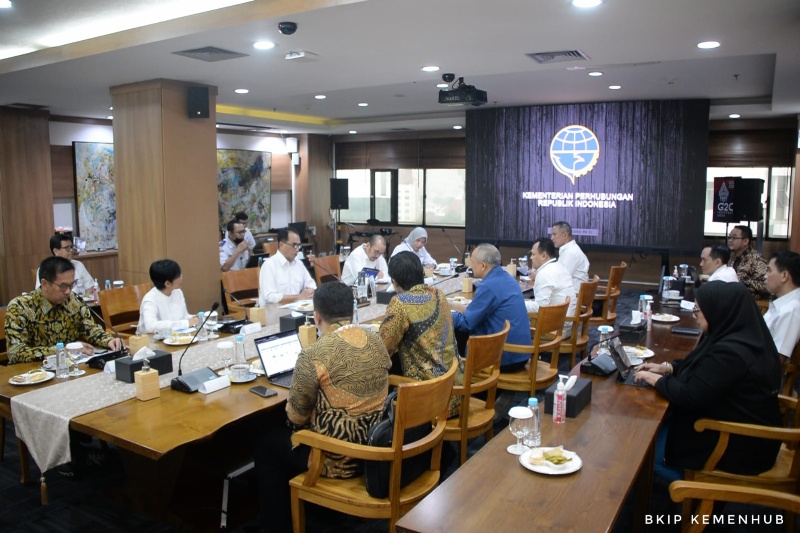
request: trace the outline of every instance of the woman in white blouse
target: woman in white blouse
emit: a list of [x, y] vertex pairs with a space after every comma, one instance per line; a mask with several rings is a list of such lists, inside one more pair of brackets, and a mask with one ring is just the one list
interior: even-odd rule
[[180, 267], [177, 262], [169, 259], [163, 259], [152, 263], [149, 270], [149, 274], [154, 286], [144, 297], [140, 306], [140, 318], [138, 326], [139, 334], [151, 334], [160, 329], [184, 329], [197, 324], [197, 317], [189, 315], [181, 288], [182, 282], [182, 275]]
[[419, 257], [423, 266], [428, 265], [436, 266], [436, 262], [428, 252], [425, 247], [427, 243], [427, 232], [424, 228], [418, 227], [409, 233], [409, 235], [399, 244], [393, 249], [391, 256], [393, 257], [397, 254], [403, 251], [411, 251]]

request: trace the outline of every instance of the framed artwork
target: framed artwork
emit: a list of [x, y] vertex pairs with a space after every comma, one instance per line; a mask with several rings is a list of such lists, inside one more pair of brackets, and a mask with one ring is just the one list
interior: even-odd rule
[[217, 153], [219, 204], [219, 225], [223, 229], [236, 213], [242, 211], [248, 214], [248, 226], [253, 234], [266, 233], [270, 229], [271, 206], [271, 153], [267, 152], [229, 149], [219, 149]]
[[117, 231], [113, 144], [101, 143], [73, 142], [76, 185], [77, 232], [86, 243], [86, 251], [97, 251], [117, 248]]

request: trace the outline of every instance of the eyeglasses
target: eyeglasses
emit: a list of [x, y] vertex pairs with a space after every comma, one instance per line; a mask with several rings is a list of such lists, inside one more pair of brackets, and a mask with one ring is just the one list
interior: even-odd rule
[[75, 280], [74, 282], [70, 284], [66, 283], [57, 284], [52, 282], [50, 282], [50, 284], [56, 287], [62, 291], [62, 292], [66, 292], [73, 289], [77, 286], [79, 280]]
[[743, 239], [745, 237], [737, 236], [728, 236], [727, 239], [728, 241], [732, 241], [739, 240]]
[[68, 246], [62, 246], [61, 249], [69, 251], [73, 251], [75, 250], [75, 246], [71, 245], [66, 245]]
[[302, 247], [302, 243], [298, 242], [298, 243], [285, 242], [285, 241], [282, 243], [292, 247], [296, 250], [300, 250]]

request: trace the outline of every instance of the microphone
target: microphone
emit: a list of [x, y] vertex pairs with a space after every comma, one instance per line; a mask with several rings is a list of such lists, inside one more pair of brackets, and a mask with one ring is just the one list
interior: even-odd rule
[[241, 307], [244, 308], [247, 306], [237, 298], [236, 299], [235, 295], [226, 289], [223, 289], [224, 293], [225, 294], [231, 297], [231, 299]]
[[216, 375], [210, 368], [205, 367], [189, 373], [184, 377], [182, 374], [182, 359], [194, 341], [198, 333], [204, 326], [211, 314], [219, 308], [219, 302], [214, 302], [209, 313], [205, 317], [202, 323], [197, 328], [190, 342], [184, 350], [179, 359], [178, 370], [178, 375], [171, 380], [171, 389], [183, 392], [196, 392], [201, 384], [208, 380], [216, 377]]
[[458, 254], [457, 257], [460, 258], [462, 257], [462, 254], [458, 247], [455, 244], [449, 235], [446, 231], [445, 228], [441, 228], [441, 230], [447, 238], [448, 240], [451, 244], [456, 250]]
[[107, 324], [103, 317], [89, 306], [84, 304], [91, 314], [95, 316], [106, 328], [111, 330], [119, 341], [121, 346], [121, 350], [109, 351], [103, 354], [91, 357], [87, 363], [90, 367], [102, 370], [104, 367], [106, 362], [117, 359], [124, 356], [128, 353], [124, 342], [120, 335], [114, 327]]

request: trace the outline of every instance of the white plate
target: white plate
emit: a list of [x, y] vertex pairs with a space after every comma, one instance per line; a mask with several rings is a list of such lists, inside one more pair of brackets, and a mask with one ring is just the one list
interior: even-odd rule
[[466, 305], [470, 304], [472, 300], [467, 298], [461, 297], [448, 297], [447, 300], [449, 303], [453, 303]]
[[280, 306], [280, 308], [285, 309], [290, 309], [295, 311], [304, 312], [310, 312], [314, 310], [313, 305], [313, 300], [308, 299], [306, 300], [301, 300]]
[[[173, 340], [170, 336], [170, 338], [165, 339], [164, 338], [163, 343], [170, 346], [181, 346], [190, 344], [190, 341], [185, 341], [179, 340], [177, 341]], [[199, 339], [195, 338], [194, 341], [195, 343], [199, 341]]]
[[259, 364], [253, 363], [250, 364], [249, 370], [251, 374], [261, 375], [265, 375], [265, 373], [259, 361]]
[[628, 346], [624, 346], [625, 351], [631, 359], [646, 359], [654, 356], [654, 352], [651, 350], [646, 348], [642, 349], [637, 349], [636, 347]]
[[[8, 380], [11, 385], [22, 386], [37, 385], [52, 380], [55, 376], [55, 372], [45, 371], [47, 376], [43, 379], [39, 381], [35, 382], [30, 382], [26, 379], [28, 379], [29, 373], [22, 374], [13, 377]], [[26, 380], [21, 382], [14, 381], [14, 378], [23, 378]]]
[[[572, 460], [565, 464], [563, 468], [557, 468], [550, 466], [546, 462], [542, 465], [535, 465], [530, 463], [529, 458], [532, 450], [528, 450], [518, 457], [520, 464], [527, 469], [541, 474], [552, 475], [564, 475], [573, 473], [579, 470], [582, 466], [582, 461], [579, 456], [575, 453], [567, 450], [563, 450], [563, 454], [568, 457], [572, 457]], [[542, 451], [548, 451], [554, 448], [551, 447], [542, 447]]]
[[230, 375], [230, 379], [231, 383], [248, 383], [253, 381], [257, 378], [257, 374], [251, 372], [245, 379], [239, 380], [234, 379], [234, 377]]
[[656, 322], [669, 323], [676, 322], [681, 319], [677, 316], [673, 315], [664, 313], [657, 313], [652, 315], [652, 320]]

